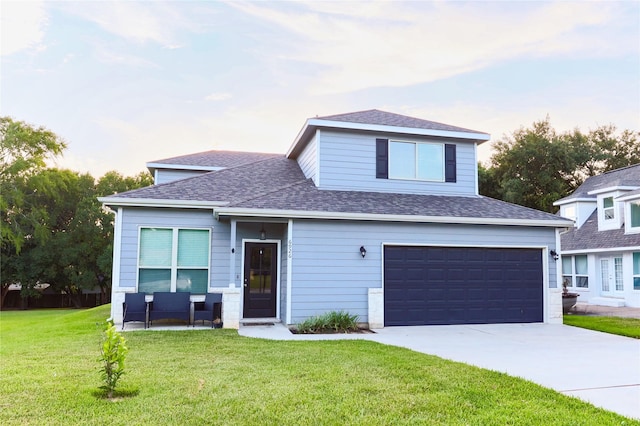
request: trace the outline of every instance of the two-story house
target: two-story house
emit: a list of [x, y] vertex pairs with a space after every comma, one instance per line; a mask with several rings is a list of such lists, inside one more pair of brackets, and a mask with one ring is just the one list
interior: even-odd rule
[[291, 324], [328, 311], [347, 311], [372, 328], [394, 325], [543, 322], [562, 322], [557, 254], [559, 230], [573, 225], [571, 220], [478, 195], [477, 146], [491, 138], [486, 133], [376, 110], [307, 119], [285, 155], [220, 151], [211, 151], [147, 163], [154, 176], [156, 185], [100, 199], [116, 213], [112, 294], [112, 317], [117, 323], [122, 317], [122, 302], [126, 292], [145, 292], [150, 299], [154, 291], [190, 292], [192, 301], [201, 301], [208, 292], [223, 293], [223, 319], [225, 327], [236, 327], [254, 317]]
[[576, 226], [561, 233], [562, 273], [563, 279], [572, 291], [580, 294], [580, 301], [598, 305], [619, 307], [623, 306], [640, 307], [640, 164], [638, 164], [590, 177], [569, 196], [555, 202], [554, 205], [560, 206], [560, 215], [575, 221]]

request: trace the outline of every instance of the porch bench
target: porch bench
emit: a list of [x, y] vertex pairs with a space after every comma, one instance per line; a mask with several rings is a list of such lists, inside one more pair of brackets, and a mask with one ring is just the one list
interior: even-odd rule
[[174, 319], [183, 320], [190, 324], [191, 305], [189, 292], [153, 292], [153, 300], [149, 305], [149, 326], [151, 326], [153, 320], [166, 319]]

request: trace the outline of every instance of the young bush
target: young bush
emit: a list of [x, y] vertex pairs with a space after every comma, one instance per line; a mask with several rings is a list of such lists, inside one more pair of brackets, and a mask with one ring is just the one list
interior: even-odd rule
[[124, 337], [118, 333], [114, 324], [108, 321], [105, 330], [104, 338], [101, 349], [101, 355], [98, 360], [102, 364], [100, 370], [104, 385], [99, 387], [107, 392], [107, 397], [112, 399], [119, 378], [124, 374], [125, 366], [125, 360], [128, 349]]
[[333, 310], [322, 315], [311, 317], [298, 324], [297, 329], [298, 333], [306, 334], [323, 333], [344, 333], [358, 330], [357, 323], [358, 316], [343, 311], [337, 312]]

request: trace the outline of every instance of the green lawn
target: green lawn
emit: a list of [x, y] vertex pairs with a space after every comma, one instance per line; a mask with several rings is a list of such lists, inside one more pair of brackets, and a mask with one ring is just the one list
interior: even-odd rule
[[217, 424], [221, 425], [388, 424], [494, 425], [501, 424], [552, 425], [626, 425], [639, 423], [523, 380], [395, 347], [391, 347], [367, 341], [281, 342], [241, 337], [233, 330], [145, 331], [124, 333], [130, 348], [127, 373], [121, 380], [121, 397], [113, 401], [98, 397], [100, 382], [97, 360], [101, 338], [100, 322], [108, 315], [108, 306], [83, 311], [57, 310], [0, 313], [0, 425], [89, 424]]
[[640, 339], [640, 319], [605, 316], [593, 316], [577, 315], [564, 315], [564, 324], [584, 328], [633, 338]]

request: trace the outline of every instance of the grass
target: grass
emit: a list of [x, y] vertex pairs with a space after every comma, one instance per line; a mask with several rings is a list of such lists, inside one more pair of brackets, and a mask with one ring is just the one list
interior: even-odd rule
[[564, 324], [603, 332], [633, 338], [640, 339], [640, 319], [634, 318], [627, 318], [608, 316], [596, 316], [574, 315], [564, 315]]
[[581, 425], [627, 425], [640, 423], [523, 380], [503, 374], [368, 341], [271, 341], [240, 337], [234, 330], [144, 331], [124, 333], [129, 349], [126, 374], [122, 377], [116, 400], [101, 398], [98, 388], [101, 384], [97, 361], [101, 337], [101, 323], [108, 315], [108, 306], [87, 310], [55, 310], [0, 313], [0, 425], [119, 424], [215, 424], [234, 425], [375, 424], [482, 425], [508, 424]]

